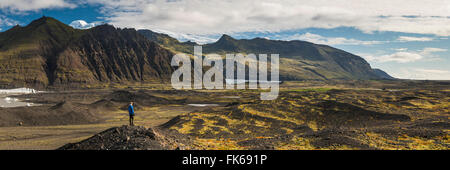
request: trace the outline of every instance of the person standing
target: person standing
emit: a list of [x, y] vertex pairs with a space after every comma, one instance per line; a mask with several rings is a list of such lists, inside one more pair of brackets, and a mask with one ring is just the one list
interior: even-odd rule
[[129, 118], [130, 126], [134, 126], [134, 118], [135, 114], [134, 109], [133, 102], [130, 102], [129, 107], [128, 105]]

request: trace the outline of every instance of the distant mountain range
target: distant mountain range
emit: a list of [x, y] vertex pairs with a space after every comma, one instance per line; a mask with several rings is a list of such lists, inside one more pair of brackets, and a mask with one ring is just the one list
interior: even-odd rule
[[[215, 53], [219, 54], [234, 53], [274, 54], [280, 54], [280, 80], [317, 80], [340, 79], [391, 79], [393, 78], [383, 71], [378, 69], [372, 69], [368, 63], [363, 58], [344, 51], [329, 46], [314, 44], [309, 42], [296, 40], [292, 41], [269, 40], [262, 38], [246, 39], [238, 40], [224, 34], [218, 41], [210, 44], [203, 44], [203, 53]], [[154, 32], [150, 30], [137, 30], [150, 40], [159, 44], [166, 48], [176, 52], [193, 53], [193, 45], [199, 45], [194, 42], [180, 42], [176, 39], [164, 34]]]
[[[0, 86], [38, 86], [42, 87], [57, 86], [74, 86], [113, 82], [125, 83], [157, 81], [168, 79], [174, 69], [170, 65], [171, 57], [177, 52], [192, 53], [195, 42], [180, 42], [176, 39], [164, 34], [153, 32], [149, 30], [119, 29], [109, 25], [101, 25], [85, 30], [75, 29], [55, 19], [48, 17], [42, 17], [23, 27], [16, 26], [0, 34]], [[360, 57], [338, 49], [323, 45], [319, 45], [303, 41], [280, 41], [258, 38], [247, 40], [237, 40], [227, 35], [223, 35], [217, 42], [203, 45], [203, 53], [253, 53], [258, 54], [263, 53], [270, 54], [275, 53], [280, 54], [280, 80], [316, 80], [339, 79], [391, 79], [389, 75], [382, 71], [372, 69], [368, 63]]]

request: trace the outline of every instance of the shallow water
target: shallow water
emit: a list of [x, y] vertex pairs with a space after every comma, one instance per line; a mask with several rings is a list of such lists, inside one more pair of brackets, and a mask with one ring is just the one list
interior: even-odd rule
[[241, 97], [239, 96], [225, 96], [222, 98], [235, 99], [239, 99]]
[[0, 95], [0, 107], [5, 108], [16, 107], [33, 106], [39, 106], [39, 104], [35, 104], [30, 102], [22, 101], [17, 98], [16, 98], [9, 96], [10, 97]]
[[36, 93], [41, 92], [33, 89], [27, 88], [17, 88], [15, 89], [0, 89], [0, 94], [25, 94]]
[[15, 107], [34, 106], [38, 106], [41, 104], [35, 104], [30, 102], [22, 101], [17, 98], [16, 98], [11, 95], [28, 94], [32, 93], [36, 93], [39, 92], [33, 89], [25, 88], [18, 88], [16, 89], [0, 89], [0, 107], [5, 108]]
[[216, 107], [221, 105], [218, 104], [188, 104], [188, 106], [201, 107]]

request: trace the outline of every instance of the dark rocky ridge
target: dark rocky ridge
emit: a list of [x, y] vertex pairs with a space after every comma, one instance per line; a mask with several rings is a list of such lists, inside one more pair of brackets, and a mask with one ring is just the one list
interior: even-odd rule
[[0, 85], [5, 86], [32, 86], [47, 87], [52, 85], [57, 86], [75, 86], [101, 83], [118, 82], [159, 81], [167, 78], [172, 71], [170, 60], [173, 55], [171, 52], [148, 40], [139, 34], [133, 29], [119, 29], [109, 25], [103, 25], [87, 30], [74, 29], [52, 18], [43, 17], [24, 27], [17, 26], [7, 31], [0, 33]]
[[61, 150], [159, 150], [190, 149], [186, 148], [186, 144], [189, 144], [189, 138], [179, 134], [174, 134], [168, 131], [154, 128], [147, 128], [140, 126], [123, 126], [111, 128], [95, 135], [87, 139], [77, 143], [70, 143], [63, 146], [58, 149]]

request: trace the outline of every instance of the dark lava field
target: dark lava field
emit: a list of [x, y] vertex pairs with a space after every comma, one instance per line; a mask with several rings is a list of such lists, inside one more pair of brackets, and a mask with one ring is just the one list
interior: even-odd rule
[[[423, 150], [436, 149], [447, 150], [449, 146], [450, 82], [446, 81], [395, 81], [300, 82], [283, 82], [277, 100], [264, 101], [259, 99], [261, 91], [257, 90], [176, 90], [143, 86], [103, 89], [86, 89], [63, 91], [56, 90], [40, 93], [15, 96], [20, 99], [29, 101], [41, 105], [30, 107], [0, 108], [0, 149], [106, 149], [110, 150], [185, 149], [265, 149], [288, 150], [334, 149], [405, 150]], [[130, 100], [136, 103], [136, 127], [128, 127], [127, 105]]]

